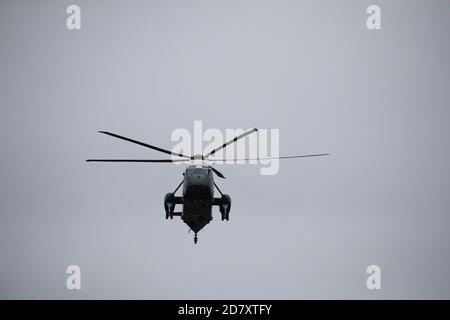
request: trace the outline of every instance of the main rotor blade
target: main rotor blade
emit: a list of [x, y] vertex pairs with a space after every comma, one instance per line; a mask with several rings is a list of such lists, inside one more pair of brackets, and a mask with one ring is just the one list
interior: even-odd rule
[[210, 165], [210, 169], [219, 177], [225, 179], [225, 176], [220, 172], [216, 169], [211, 166]]
[[254, 132], [258, 131], [257, 127], [252, 129], [238, 136], [227, 142], [221, 146], [211, 151], [203, 157], [206, 158], [214, 154], [218, 151], [224, 148], [242, 138]]
[[120, 139], [137, 144], [154, 150], [168, 154], [184, 158], [191, 159], [191, 157], [180, 153], [175, 153], [168, 150], [164, 149], [148, 144], [132, 139], [122, 136], [112, 133], [104, 131], [100, 131], [98, 132], [104, 134]]
[[261, 160], [280, 159], [287, 159], [298, 158], [313, 157], [326, 156], [331, 155], [328, 153], [324, 153], [326, 154], [317, 154], [301, 155], [291, 156], [271, 157], [251, 158], [231, 159], [209, 159], [207, 160], [217, 162], [236, 161], [242, 161]]
[[156, 163], [165, 163], [184, 162], [188, 162], [191, 160], [187, 159], [138, 159], [88, 159], [85, 161], [90, 162], [135, 162]]

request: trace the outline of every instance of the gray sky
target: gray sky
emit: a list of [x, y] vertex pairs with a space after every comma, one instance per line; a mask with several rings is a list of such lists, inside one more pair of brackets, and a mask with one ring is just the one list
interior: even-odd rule
[[[450, 298], [450, 238], [448, 227], [450, 222], [449, 123], [450, 1], [131, 1], [76, 1], [82, 11], [82, 30], [67, 31], [65, 9], [72, 1], [2, 1], [0, 5], [0, 143], [1, 147], [0, 186], [0, 298], [276, 298]], [[183, 167], [166, 164], [87, 164], [83, 160], [94, 157], [164, 157], [156, 152], [95, 133], [104, 129], [171, 149], [170, 132], [179, 127], [193, 130], [193, 120], [202, 120], [205, 128], [280, 128], [280, 154], [331, 152], [331, 157], [282, 161], [277, 176], [260, 176], [258, 166], [218, 166], [227, 177], [219, 186], [234, 199], [229, 223], [220, 221], [219, 215], [199, 234], [199, 244], [195, 246], [186, 226], [178, 219], [164, 220], [163, 197], [179, 183]], [[67, 291], [65, 268], [72, 263], [82, 268], [82, 291]], [[370, 31], [365, 27], [366, 7], [377, 3], [382, 9], [382, 30]], [[366, 266], [376, 264], [382, 268], [382, 290], [369, 291], [366, 287]]]

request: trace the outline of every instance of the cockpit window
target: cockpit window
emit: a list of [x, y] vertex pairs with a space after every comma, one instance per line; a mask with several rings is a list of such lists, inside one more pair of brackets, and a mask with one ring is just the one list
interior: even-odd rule
[[189, 174], [192, 175], [208, 175], [208, 169], [206, 168], [194, 168], [190, 170]]
[[203, 175], [204, 174], [204, 170], [199, 168], [193, 170], [193, 174], [199, 175]]

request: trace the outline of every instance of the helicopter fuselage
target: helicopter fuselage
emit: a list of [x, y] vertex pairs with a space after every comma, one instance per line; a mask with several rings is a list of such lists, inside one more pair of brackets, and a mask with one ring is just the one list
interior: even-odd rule
[[183, 208], [181, 218], [189, 227], [192, 231], [196, 233], [212, 220], [212, 207], [214, 200], [214, 179], [212, 171], [208, 168], [202, 167], [191, 166], [186, 168], [184, 175], [183, 190]]
[[[188, 166], [184, 172], [182, 197], [179, 197], [174, 195], [177, 190], [173, 193], [168, 193], [164, 200], [164, 205], [166, 212], [166, 218], [173, 218], [173, 216], [180, 216], [181, 218], [195, 234], [205, 227], [213, 218], [212, 211], [213, 206], [218, 206], [223, 220], [228, 220], [231, 206], [231, 198], [227, 195], [221, 194], [220, 198], [214, 198], [214, 188], [217, 187], [214, 182], [214, 173], [210, 166]], [[184, 207], [181, 212], [174, 212], [176, 203]]]

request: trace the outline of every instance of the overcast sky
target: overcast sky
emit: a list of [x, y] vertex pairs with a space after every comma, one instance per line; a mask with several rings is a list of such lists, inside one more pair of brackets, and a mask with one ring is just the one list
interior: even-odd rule
[[[450, 239], [449, 108], [450, 90], [449, 1], [258, 1], [254, 0], [142, 1], [75, 1], [81, 8], [82, 29], [69, 32], [66, 27], [66, 8], [73, 1], [2, 1], [0, 5], [0, 298], [210, 298], [298, 299], [307, 298], [450, 298]], [[200, 234], [197, 246], [180, 219], [164, 220], [163, 196], [174, 189], [182, 178], [183, 167], [169, 164], [96, 164], [83, 161], [88, 158], [119, 157], [164, 158], [163, 154], [96, 133], [97, 129], [106, 130], [171, 149], [170, 133], [177, 128], [193, 129], [194, 120], [202, 120], [205, 128], [280, 128], [280, 155], [330, 152], [330, 157], [285, 160], [276, 176], [260, 176], [258, 165], [216, 165], [228, 179], [216, 182], [233, 200], [229, 222], [222, 222], [216, 208], [215, 218]], [[82, 269], [82, 290], [67, 291], [65, 268], [74, 263]], [[369, 31], [366, 26], [366, 7], [375, 3], [381, 7], [382, 30]], [[366, 288], [366, 268], [373, 263], [382, 269], [382, 289], [370, 291]]]

